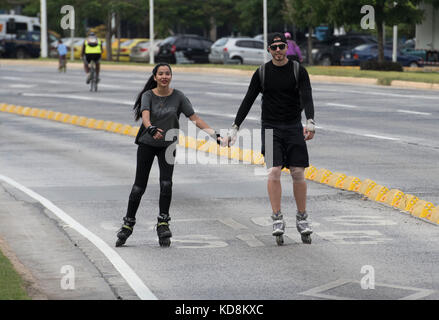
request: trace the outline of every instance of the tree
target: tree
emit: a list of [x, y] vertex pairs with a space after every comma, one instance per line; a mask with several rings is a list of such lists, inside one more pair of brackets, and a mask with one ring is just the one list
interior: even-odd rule
[[291, 23], [299, 27], [308, 28], [308, 39], [307, 54], [308, 64], [313, 65], [312, 50], [312, 40], [313, 28], [321, 24], [329, 22], [327, 14], [328, 8], [331, 4], [330, 2], [323, 0], [285, 0], [284, 7], [285, 5], [285, 19]]

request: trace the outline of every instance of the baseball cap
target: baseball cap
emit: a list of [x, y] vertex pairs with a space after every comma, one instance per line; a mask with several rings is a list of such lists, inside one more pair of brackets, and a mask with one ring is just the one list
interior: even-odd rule
[[287, 43], [287, 41], [284, 34], [282, 33], [271, 33], [273, 34], [269, 34], [267, 44], [269, 47], [272, 43], [276, 42], [280, 42]]

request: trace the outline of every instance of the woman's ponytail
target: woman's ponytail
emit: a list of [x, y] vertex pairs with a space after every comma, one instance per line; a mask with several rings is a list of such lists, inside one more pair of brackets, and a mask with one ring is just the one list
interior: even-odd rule
[[153, 89], [157, 87], [157, 83], [154, 79], [154, 76], [156, 76], [158, 68], [161, 66], [167, 66], [171, 72], [172, 74], [172, 71], [170, 65], [166, 63], [158, 63], [153, 69], [152, 73], [154, 74], [150, 76], [150, 77], [142, 90], [138, 95], [133, 108], [135, 116], [135, 121], [138, 121], [141, 117], [142, 115], [140, 109], [141, 111], [141, 105], [142, 95], [147, 91]]

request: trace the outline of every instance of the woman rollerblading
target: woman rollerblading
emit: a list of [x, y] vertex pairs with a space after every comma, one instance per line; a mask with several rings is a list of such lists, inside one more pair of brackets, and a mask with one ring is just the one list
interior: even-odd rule
[[172, 80], [172, 71], [170, 65], [165, 63], [160, 63], [155, 66], [151, 75], [143, 89], [138, 95], [134, 107], [135, 120], [143, 120], [135, 141], [138, 146], [137, 153], [137, 164], [135, 180], [129, 198], [127, 211], [123, 226], [119, 232], [116, 247], [124, 244], [127, 238], [131, 235], [137, 211], [147, 187], [150, 172], [155, 158], [158, 160], [160, 189], [159, 202], [159, 215], [156, 227], [160, 246], [170, 246], [172, 233], [169, 229], [170, 216], [169, 211], [172, 198], [173, 174], [176, 151], [176, 145], [178, 141], [179, 118], [182, 113], [193, 122], [198, 128], [203, 130], [219, 144], [222, 140], [219, 134], [205, 123], [194, 111], [191, 103], [184, 93], [169, 86]]

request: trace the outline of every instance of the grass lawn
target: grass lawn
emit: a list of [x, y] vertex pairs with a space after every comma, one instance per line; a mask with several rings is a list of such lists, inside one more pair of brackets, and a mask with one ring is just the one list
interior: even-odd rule
[[23, 282], [20, 276], [14, 269], [12, 265], [8, 259], [0, 252], [0, 300], [31, 300], [24, 289]]
[[[378, 79], [378, 83], [384, 85], [390, 85], [391, 81], [394, 80], [433, 83], [439, 83], [439, 72], [425, 71], [421, 68], [420, 68], [415, 71], [394, 72], [359, 70], [359, 67], [346, 67], [332, 66], [328, 67], [320, 66], [307, 66], [308, 74], [315, 75], [337, 76], [350, 77], [357, 77]], [[258, 66], [248, 65], [230, 65], [208, 64], [181, 64], [177, 65], [173, 65], [182, 68], [189, 68], [198, 67], [207, 68], [220, 68], [246, 70], [252, 71], [257, 69]], [[124, 65], [153, 66], [145, 63], [122, 62], [110, 61], [102, 61], [102, 64], [117, 65]], [[57, 59], [47, 58], [41, 58], [38, 60], [47, 61], [57, 61]], [[83, 63], [79, 59], [73, 62], [74, 63]], [[72, 63], [72, 62], [68, 59], [68, 63]]]

